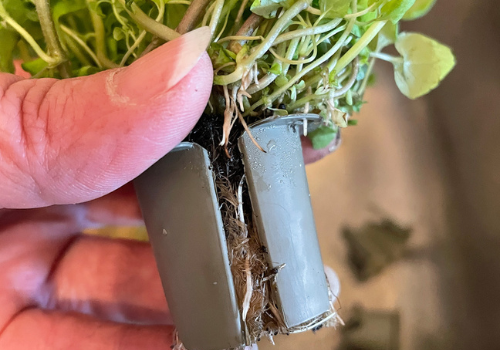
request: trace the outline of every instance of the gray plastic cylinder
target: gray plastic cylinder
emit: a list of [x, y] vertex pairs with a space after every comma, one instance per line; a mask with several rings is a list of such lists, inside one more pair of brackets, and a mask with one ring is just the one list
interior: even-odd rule
[[288, 329], [307, 323], [330, 310], [330, 305], [327, 284], [318, 242], [303, 158], [300, 138], [304, 118], [317, 125], [320, 119], [315, 115], [298, 115], [266, 120], [253, 124], [250, 128], [253, 136], [266, 153], [258, 149], [246, 132], [239, 138], [239, 147], [242, 154], [250, 197], [260, 239], [267, 248], [269, 265], [273, 268], [285, 265], [276, 276], [274, 293]]
[[241, 321], [228, 256], [227, 247], [208, 154], [201, 146], [190, 143], [182, 143], [135, 180], [135, 186], [140, 205], [155, 256], [167, 301], [180, 339], [188, 350], [216, 350], [239, 347], [244, 344]]

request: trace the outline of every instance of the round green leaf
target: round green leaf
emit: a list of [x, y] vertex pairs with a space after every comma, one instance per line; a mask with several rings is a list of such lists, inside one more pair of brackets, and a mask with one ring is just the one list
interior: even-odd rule
[[417, 98], [427, 93], [438, 86], [441, 81], [452, 69], [456, 62], [455, 58], [450, 48], [426, 36], [416, 33], [403, 33], [398, 36], [395, 46], [398, 52], [402, 55], [402, 59], [394, 61], [395, 75], [395, 79], [398, 87], [404, 95], [412, 99]]
[[324, 13], [325, 18], [339, 18], [345, 16], [348, 12], [351, 4], [351, 0], [319, 0], [319, 4], [321, 12]]
[[424, 16], [425, 15], [432, 9], [436, 2], [436, 0], [416, 0], [414, 5], [407, 11], [403, 17], [404, 20], [411, 20], [419, 18]]

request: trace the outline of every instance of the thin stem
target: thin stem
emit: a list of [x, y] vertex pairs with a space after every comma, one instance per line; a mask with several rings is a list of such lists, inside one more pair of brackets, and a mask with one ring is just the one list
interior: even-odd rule
[[[253, 94], [267, 87], [276, 79], [278, 75], [270, 73], [264, 77], [259, 80], [258, 84], [254, 84], [250, 86], [247, 90], [248, 94]], [[294, 55], [299, 42], [299, 38], [294, 38], [296, 39], [292, 39], [285, 54], [285, 58], [289, 59], [293, 58]], [[291, 64], [283, 63], [282, 66], [282, 75], [286, 75]]]
[[210, 6], [206, 12], [203, 18], [201, 26], [203, 26], [201, 27], [207, 26], [208, 20], [210, 16], [214, 9], [215, 5], [216, 2], [214, 1]]
[[265, 38], [261, 36], [238, 36], [234, 35], [236, 36], [228, 36], [223, 38], [218, 41], [218, 43], [220, 43], [228, 41], [234, 41], [238, 40], [243, 41], [265, 40]]
[[344, 25], [340, 27], [339, 27], [334, 30], [333, 30], [326, 35], [318, 41], [318, 45], [327, 40], [332, 36], [344, 30], [345, 30], [346, 26]]
[[355, 83], [356, 81], [357, 76], [359, 72], [359, 66], [358, 62], [359, 60], [357, 56], [353, 61], [352, 66], [353, 64], [353, 66], [350, 78], [347, 82], [347, 83], [343, 85], [343, 87], [335, 91], [335, 92], [330, 96], [334, 98], [339, 97], [343, 95], [349, 91]]
[[114, 14], [119, 23], [123, 26], [121, 27], [125, 27], [127, 26], [121, 15], [119, 14], [117, 9], [116, 6], [116, 0], [114, 0], [111, 2], [111, 6]]
[[[332, 48], [317, 60], [313, 63], [309, 65], [299, 73], [292, 77], [289, 82], [273, 93], [267, 97], [267, 100], [272, 102], [273, 101], [288, 90], [291, 87], [300, 80], [303, 76], [322, 64], [337, 52], [343, 45], [346, 39], [350, 34], [354, 25], [354, 20], [351, 20], [343, 34]], [[260, 100], [251, 106], [250, 110], [246, 111], [246, 115], [250, 112], [264, 103], [264, 101]]]
[[104, 25], [102, 19], [96, 12], [92, 10], [90, 4], [97, 1], [95, 0], [87, 0], [92, 22], [94, 28], [96, 45], [96, 55], [98, 59], [102, 66], [108, 69], [118, 67], [118, 65], [111, 61], [107, 56], [106, 52], [105, 31]]
[[69, 28], [63, 25], [61, 25], [61, 30], [65, 33], [81, 46], [94, 61], [99, 68], [102, 68], [103, 66], [96, 55], [80, 37], [74, 32]]
[[248, 1], [249, 0], [243, 0], [238, 11], [238, 12], [233, 28], [239, 28], [240, 24], [242, 19], [243, 13], [247, 5]]
[[214, 71], [214, 75], [216, 75], [220, 70], [225, 68], [229, 66], [235, 65], [235, 62], [229, 62], [227, 63], [226, 63], [222, 65], [218, 68], [215, 70]]
[[[133, 2], [131, 5], [131, 10], [132, 10], [129, 14], [136, 22], [146, 30], [156, 36], [164, 40], [169, 41], [173, 40], [179, 37], [181, 34], [168, 27], [158, 22], [147, 15]], [[126, 0], [119, 0], [123, 2]]]
[[326, 24], [319, 26], [292, 31], [279, 35], [274, 42], [273, 46], [278, 44], [295, 38], [313, 35], [319, 34], [330, 31], [337, 27], [343, 19], [336, 19], [331, 21]]
[[318, 95], [314, 94], [310, 94], [297, 100], [293, 103], [287, 106], [287, 110], [292, 111], [297, 108], [302, 106], [303, 105], [314, 100], [322, 100], [328, 97], [327, 93]]
[[339, 71], [346, 67], [373, 39], [384, 26], [387, 21], [381, 21], [375, 22], [351, 48], [346, 54], [340, 58], [335, 68]]
[[226, 18], [234, 8], [238, 2], [240, 0], [228, 0], [230, 1], [226, 1], [221, 16], [222, 18]]
[[227, 25], [227, 24], [229, 17], [229, 15], [231, 14], [227, 13], [224, 21], [223, 26], [216, 38], [212, 41], [217, 42], [224, 32]]
[[348, 19], [355, 18], [362, 16], [372, 11], [374, 7], [376, 7], [377, 4], [375, 3], [373, 4], [365, 9], [366, 10], [358, 11], [360, 12], [345, 15], [344, 18]]
[[272, 45], [274, 41], [282, 30], [288, 23], [290, 20], [302, 11], [309, 6], [310, 0], [299, 0], [278, 19], [274, 26], [266, 37], [266, 40], [256, 47], [255, 51], [239, 64], [233, 73], [223, 76], [218, 76], [214, 78], [214, 84], [219, 85], [226, 85], [238, 81], [242, 76], [244, 71], [253, 64], [254, 61], [266, 53]]
[[44, 52], [31, 35], [20, 25], [11, 17], [9, 15], [3, 6], [2, 2], [0, 0], [0, 17], [8, 24], [20, 34], [28, 44], [32, 47], [35, 52], [39, 57], [50, 65], [53, 66], [57, 65], [60, 61], [59, 59], [51, 57], [51, 56]]
[[[134, 43], [128, 50], [123, 57], [120, 63], [120, 67], [124, 66], [129, 57], [140, 44], [144, 39], [148, 31], [144, 30], [143, 30], [137, 39]], [[158, 9], [159, 13], [155, 20], [157, 22], [161, 22], [164, 16], [165, 8], [165, 6], [158, 7]]]
[[89, 66], [92, 64], [91, 63], [85, 55], [80, 49], [80, 48], [75, 42], [68, 34], [64, 33], [63, 36], [66, 45], [81, 63], [84, 66]]
[[302, 18], [302, 15], [301, 17], [299, 13], [297, 16], [297, 18], [299, 21], [300, 25], [301, 25], [305, 28], [306, 28], [310, 27], [306, 21]]
[[318, 16], [322, 15], [322, 12], [318, 9], [314, 8], [310, 6], [306, 8], [306, 11], [314, 15], [318, 15]]
[[60, 62], [58, 69], [62, 78], [67, 78], [71, 77], [71, 71], [69, 66], [69, 62], [66, 61], [66, 54], [62, 47], [54, 25], [51, 12], [49, 0], [34, 0], [43, 35], [50, 55]]
[[188, 32], [193, 29], [200, 16], [206, 8], [210, 1], [211, 0], [193, 0], [187, 10], [181, 21], [177, 27], [176, 32], [182, 35]]
[[368, 82], [369, 78], [374, 67], [375, 61], [375, 60], [373, 57], [370, 61], [369, 65], [365, 74], [365, 76], [358, 90], [358, 93], [361, 97], [363, 95], [366, 89]]
[[215, 5], [214, 11], [212, 12], [212, 16], [211, 18], [209, 28], [210, 26], [211, 37], [213, 38], [217, 28], [224, 4], [224, 0], [216, 0]]
[[[245, 36], [250, 35], [259, 27], [262, 22], [264, 18], [253, 13], [246, 19], [246, 20], [236, 34], [236, 36]], [[228, 49], [236, 53], [240, 51], [245, 42], [243, 41], [233, 41], [228, 45]]]
[[288, 59], [279, 55], [271, 48], [269, 50], [273, 55], [273, 56], [279, 60], [284, 63], [295, 65], [302, 65], [308, 63], [309, 63], [315, 59], [317, 54], [317, 45], [314, 45], [313, 53], [309, 58], [305, 59], [294, 60]]
[[119, 66], [122, 67], [124, 66], [130, 56], [134, 51], [140, 44], [145, 37], [147, 33], [146, 29], [145, 31], [144, 29], [140, 34], [138, 38], [134, 43], [127, 51], [120, 62]]
[[369, 55], [372, 57], [377, 58], [394, 64], [398, 64], [403, 62], [403, 58], [402, 57], [398, 57], [383, 53], [379, 52], [374, 52]]

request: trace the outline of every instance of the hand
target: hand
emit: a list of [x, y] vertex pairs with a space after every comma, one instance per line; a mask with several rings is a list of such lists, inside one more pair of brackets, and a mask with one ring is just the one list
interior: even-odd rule
[[[107, 71], [91, 76], [60, 81], [52, 79], [31, 80], [8, 74], [0, 74], [0, 209], [0, 233], [0, 350], [36, 349], [46, 350], [75, 349], [169, 349], [174, 331], [150, 246], [144, 243], [85, 236], [80, 234], [83, 229], [103, 225], [130, 225], [140, 223], [140, 214], [133, 189], [126, 184], [154, 163], [181, 141], [196, 123], [206, 104], [212, 85], [212, 66], [204, 50], [210, 38], [207, 29], [201, 29], [168, 43], [126, 68]], [[309, 159], [318, 158], [306, 149]]]
[[[89, 77], [59, 81], [51, 79], [30, 80], [7, 74], [0, 75], [0, 208], [47, 208], [18, 210], [0, 209], [0, 350], [49, 349], [168, 349], [172, 342], [173, 329], [150, 247], [142, 243], [90, 237], [78, 234], [86, 227], [109, 224], [133, 224], [141, 220], [133, 191], [128, 186], [113, 192], [136, 177], [181, 141], [195, 124], [206, 105], [212, 84], [212, 69], [209, 57], [204, 53], [210, 34], [204, 28], [166, 44], [127, 68], [103, 72]], [[93, 200], [111, 192], [109, 196]]]

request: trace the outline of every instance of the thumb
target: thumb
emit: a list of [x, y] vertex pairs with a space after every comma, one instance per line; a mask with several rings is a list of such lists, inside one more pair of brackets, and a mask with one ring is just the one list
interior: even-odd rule
[[133, 63], [130, 67], [105, 71], [91, 76], [64, 80], [46, 79], [25, 79], [9, 74], [0, 74], [0, 207], [23, 208], [88, 201], [113, 191], [137, 176], [179, 143], [193, 127], [205, 108], [212, 85], [212, 66], [205, 51], [210, 39], [210, 30], [205, 26], [166, 44]]

